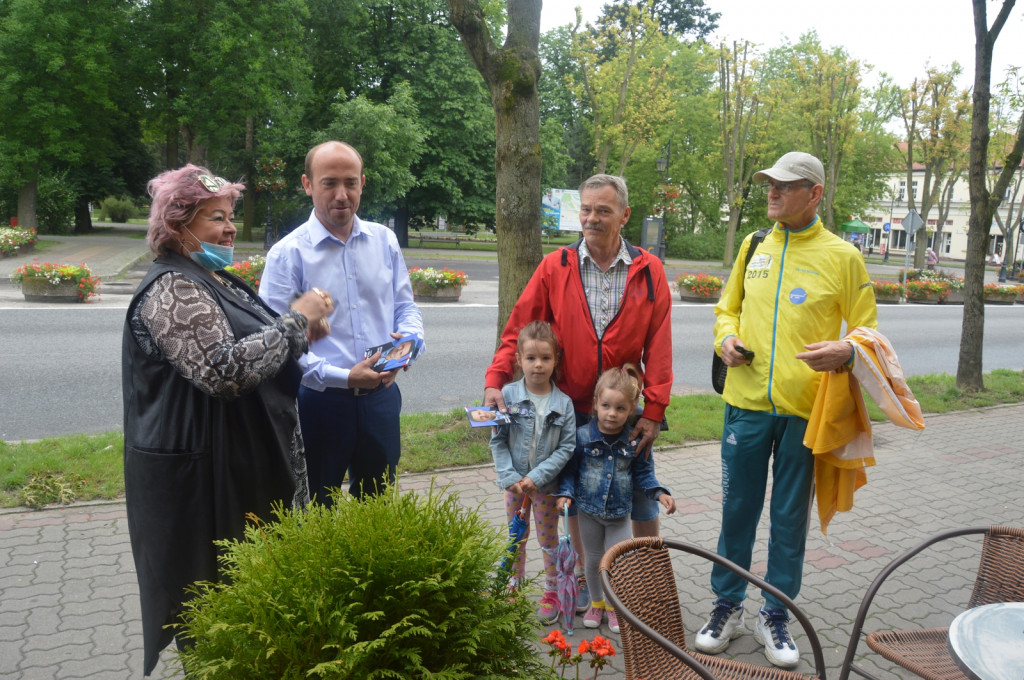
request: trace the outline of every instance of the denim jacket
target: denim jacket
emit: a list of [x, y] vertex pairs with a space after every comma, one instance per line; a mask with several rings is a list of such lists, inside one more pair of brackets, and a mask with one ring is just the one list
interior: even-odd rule
[[[518, 482], [525, 476], [529, 476], [539, 490], [545, 493], [553, 492], [560, 472], [572, 456], [574, 444], [575, 416], [571, 400], [552, 383], [548, 415], [543, 423], [536, 423], [533, 404], [525, 386], [525, 381], [521, 379], [506, 385], [501, 391], [513, 423], [498, 426], [490, 441], [490, 446], [496, 469], [498, 485], [502, 490]], [[536, 451], [536, 460], [531, 464], [529, 457], [531, 441], [538, 426], [541, 434]]]
[[560, 477], [557, 495], [571, 498], [581, 512], [604, 519], [618, 519], [631, 513], [634, 483], [650, 498], [656, 500], [663, 494], [671, 494], [669, 489], [661, 485], [655, 477], [653, 458], [635, 455], [635, 448], [628, 440], [630, 428], [626, 427], [613, 444], [609, 445], [599, 432], [596, 420], [577, 429], [575, 453]]

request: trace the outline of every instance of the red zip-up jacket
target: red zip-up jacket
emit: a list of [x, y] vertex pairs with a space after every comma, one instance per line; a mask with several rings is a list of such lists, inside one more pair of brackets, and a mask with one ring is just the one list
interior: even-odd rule
[[619, 311], [606, 328], [603, 338], [598, 340], [582, 284], [577, 243], [548, 254], [539, 265], [513, 309], [503, 332], [500, 345], [485, 376], [485, 387], [499, 389], [512, 380], [514, 374], [516, 343], [520, 330], [531, 321], [542, 320], [550, 322], [562, 349], [563, 356], [556, 385], [572, 399], [576, 411], [591, 413], [596, 382], [602, 371], [631, 362], [640, 367], [643, 374], [644, 417], [661, 423], [669, 401], [672, 383], [671, 295], [664, 269], [658, 258], [627, 243], [628, 253], [632, 259]]

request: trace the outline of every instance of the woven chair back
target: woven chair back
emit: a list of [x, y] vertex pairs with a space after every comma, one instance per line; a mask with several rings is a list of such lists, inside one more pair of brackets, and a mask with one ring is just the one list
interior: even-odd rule
[[1020, 528], [995, 526], [991, 528], [984, 538], [978, 573], [968, 608], [999, 602], [1024, 602], [1024, 529]]
[[[651, 538], [650, 545], [632, 548], [617, 555], [609, 571], [614, 590], [629, 610], [645, 623], [685, 650], [685, 635], [673, 569], [668, 549], [660, 545], [660, 540]], [[651, 639], [641, 634], [624, 620], [620, 619], [620, 633], [625, 654], [625, 680], [636, 680], [636, 665], [645, 669], [662, 668], [667, 672], [664, 678], [679, 678], [683, 666], [679, 661]], [[659, 680], [644, 673], [643, 680]]]

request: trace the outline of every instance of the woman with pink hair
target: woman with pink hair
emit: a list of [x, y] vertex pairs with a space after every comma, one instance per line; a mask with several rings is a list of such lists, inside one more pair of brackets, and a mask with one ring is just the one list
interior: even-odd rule
[[172, 640], [191, 583], [218, 580], [216, 539], [242, 539], [248, 513], [269, 520], [274, 503], [303, 505], [309, 498], [296, 401], [301, 373], [297, 361], [312, 341], [330, 332], [326, 316], [334, 307], [329, 295], [315, 287], [296, 298], [284, 314], [275, 314], [241, 279], [223, 270], [232, 263], [234, 239], [233, 208], [244, 187], [213, 175], [205, 168], [188, 165], [161, 174], [148, 184], [151, 202], [148, 241], [156, 257], [128, 307], [122, 341], [125, 487], [130, 538], [140, 587], [146, 676], [155, 668], [160, 651]]

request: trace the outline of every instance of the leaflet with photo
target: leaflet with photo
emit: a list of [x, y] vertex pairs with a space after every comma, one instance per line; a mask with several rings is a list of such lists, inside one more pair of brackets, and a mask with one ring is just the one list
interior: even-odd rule
[[381, 355], [371, 368], [378, 372], [385, 372], [395, 370], [411, 364], [417, 358], [419, 351], [419, 346], [414, 335], [409, 335], [384, 344], [366, 349], [363, 357], [367, 359], [380, 351]]
[[503, 424], [507, 424], [512, 422], [510, 416], [502, 413], [493, 407], [477, 406], [466, 406], [465, 409], [469, 423], [473, 427], [486, 427]]

